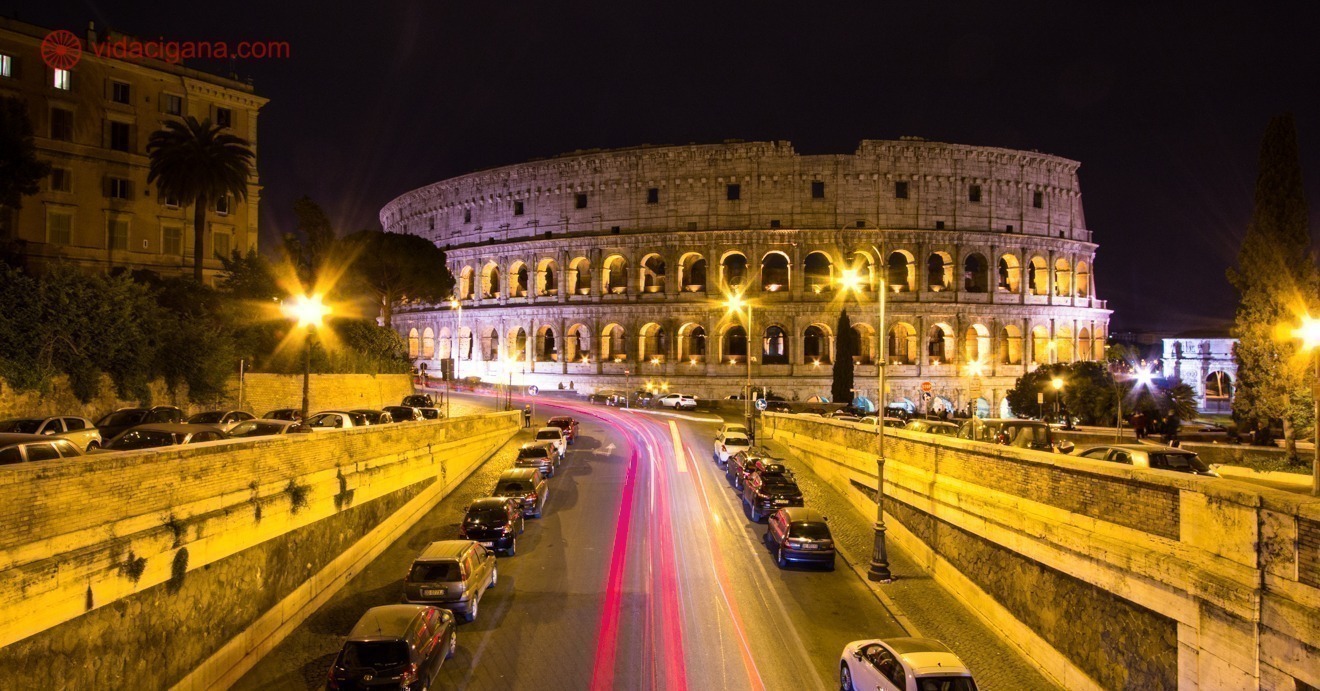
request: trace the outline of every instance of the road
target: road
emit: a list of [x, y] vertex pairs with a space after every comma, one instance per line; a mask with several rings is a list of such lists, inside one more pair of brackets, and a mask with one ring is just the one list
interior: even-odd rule
[[[581, 420], [580, 435], [550, 486], [545, 517], [529, 521], [515, 557], [499, 558], [500, 584], [483, 599], [479, 621], [459, 626], [459, 652], [443, 667], [439, 687], [477, 689], [541, 688], [586, 689], [822, 689], [836, 686], [838, 657], [844, 643], [859, 638], [902, 635], [901, 629], [861, 579], [841, 561], [836, 571], [778, 570], [761, 541], [765, 526], [752, 524], [709, 454], [716, 424], [653, 416], [573, 403], [553, 404], [541, 400], [536, 419], [567, 412]], [[240, 680], [237, 689], [320, 689], [342, 638], [366, 608], [399, 601], [402, 575], [413, 557], [430, 541], [455, 537], [463, 506], [488, 492], [500, 470], [510, 466], [518, 438], [489, 461]]]

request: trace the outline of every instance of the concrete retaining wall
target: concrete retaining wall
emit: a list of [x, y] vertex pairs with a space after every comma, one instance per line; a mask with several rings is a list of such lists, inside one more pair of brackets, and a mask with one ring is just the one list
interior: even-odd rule
[[[886, 518], [890, 538], [920, 558], [933, 575], [1054, 678], [1070, 689], [1295, 689], [1299, 682], [1320, 687], [1320, 499], [1232, 482], [1116, 466], [1071, 457], [887, 429], [885, 480]], [[872, 427], [802, 416], [769, 414], [764, 428], [847, 495], [856, 509], [873, 516], [877, 439]]]

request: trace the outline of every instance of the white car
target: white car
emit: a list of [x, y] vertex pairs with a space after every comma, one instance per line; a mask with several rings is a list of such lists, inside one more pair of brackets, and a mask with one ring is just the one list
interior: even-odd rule
[[665, 395], [657, 399], [660, 406], [676, 409], [695, 409], [697, 405], [696, 397], [691, 395], [674, 393]]
[[560, 460], [565, 458], [567, 447], [567, 441], [561, 428], [548, 426], [538, 429], [535, 438], [536, 442], [547, 443], [553, 448]]
[[923, 691], [928, 688], [943, 691], [977, 691], [977, 686], [969, 669], [952, 651], [939, 641], [916, 638], [894, 638], [853, 641], [845, 646], [840, 661], [840, 688], [844, 691]]
[[321, 432], [336, 429], [343, 429], [355, 427], [354, 416], [348, 412], [336, 411], [327, 411], [311, 415], [303, 427], [315, 432]]
[[740, 434], [751, 439], [752, 435], [750, 434], [746, 425], [737, 423], [724, 423], [717, 434], [717, 436], [732, 433]]
[[749, 450], [752, 444], [744, 432], [728, 432], [719, 434], [714, 440], [713, 457], [716, 463], [722, 467], [726, 465], [730, 457], [739, 452]]

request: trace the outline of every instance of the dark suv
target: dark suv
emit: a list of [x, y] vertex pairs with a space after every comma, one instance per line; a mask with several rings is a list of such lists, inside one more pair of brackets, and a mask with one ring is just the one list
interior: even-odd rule
[[414, 394], [403, 397], [400, 405], [408, 407], [422, 408], [425, 407], [435, 407], [435, 402], [432, 396], [428, 394]]
[[539, 470], [532, 468], [515, 468], [503, 471], [491, 493], [492, 496], [515, 499], [520, 504], [524, 517], [541, 518], [547, 498], [547, 482]]
[[404, 584], [404, 600], [410, 603], [429, 604], [450, 610], [468, 622], [475, 621], [479, 604], [487, 589], [497, 586], [498, 576], [495, 555], [472, 540], [446, 540], [431, 543], [414, 561], [407, 574]]
[[1073, 443], [1069, 441], [1057, 442], [1049, 425], [1044, 422], [1036, 420], [1008, 419], [986, 419], [974, 418], [963, 423], [957, 434], [958, 438], [1050, 452], [1055, 451], [1065, 454], [1071, 453], [1074, 449]]
[[474, 540], [486, 548], [501, 551], [507, 556], [512, 556], [516, 553], [517, 543], [517, 536], [523, 532], [525, 521], [519, 500], [505, 497], [486, 497], [475, 501], [468, 506], [459, 531], [460, 537]]
[[95, 425], [101, 433], [103, 440], [108, 441], [123, 432], [137, 425], [159, 423], [166, 424], [183, 423], [184, 419], [182, 410], [173, 406], [156, 406], [149, 408], [124, 408], [108, 414], [99, 419]]
[[338, 691], [385, 688], [416, 690], [429, 689], [443, 662], [455, 653], [457, 640], [454, 617], [449, 611], [427, 606], [398, 604], [370, 608], [353, 628], [331, 668], [326, 688]]
[[756, 522], [778, 509], [786, 507], [800, 507], [804, 505], [802, 494], [793, 477], [782, 464], [766, 464], [748, 475], [744, 484], [741, 501], [749, 508], [751, 520]]
[[552, 477], [555, 473], [555, 468], [558, 456], [548, 443], [528, 443], [522, 445], [517, 454], [514, 465], [519, 468], [533, 468], [538, 469], [547, 477]]
[[784, 568], [790, 563], [809, 563], [822, 564], [832, 571], [835, 567], [835, 548], [831, 533], [824, 517], [814, 510], [798, 507], [780, 509], [770, 516], [765, 540], [774, 555], [779, 568]]

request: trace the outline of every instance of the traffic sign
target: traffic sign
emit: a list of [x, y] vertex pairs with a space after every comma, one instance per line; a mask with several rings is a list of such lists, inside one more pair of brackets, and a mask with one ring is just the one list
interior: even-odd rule
[[764, 398], [758, 398], [755, 402], [755, 407], [760, 411], [765, 411], [767, 408], [767, 400]]
[[929, 381], [922, 381], [920, 385], [921, 391], [925, 393], [931, 393], [933, 390], [933, 384]]
[[539, 388], [534, 385], [529, 385], [527, 388], [527, 394], [531, 396], [536, 396], [539, 392]]

